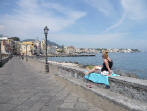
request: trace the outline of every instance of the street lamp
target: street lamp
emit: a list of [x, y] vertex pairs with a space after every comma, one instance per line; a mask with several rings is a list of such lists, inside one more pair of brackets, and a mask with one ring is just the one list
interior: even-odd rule
[[46, 49], [46, 53], [45, 64], [45, 68], [46, 72], [50, 72], [49, 71], [48, 59], [47, 54], [47, 38], [48, 32], [49, 30], [47, 26], [45, 26], [44, 31], [45, 37]]
[[0, 62], [2, 62], [2, 58], [1, 47], [1, 39], [0, 41]]
[[28, 61], [27, 54], [27, 48], [28, 44], [26, 44], [26, 63]]

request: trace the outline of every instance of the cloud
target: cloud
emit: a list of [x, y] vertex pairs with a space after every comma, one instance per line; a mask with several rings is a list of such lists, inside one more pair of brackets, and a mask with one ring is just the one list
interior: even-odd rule
[[70, 10], [72, 9], [66, 8], [64, 7], [59, 4], [55, 3], [47, 3], [43, 2], [41, 3], [44, 8], [56, 10], [55, 11], [59, 13], [57, 14], [65, 15], [62, 17], [66, 17], [74, 20], [79, 19], [87, 14], [85, 12]]
[[124, 10], [124, 13], [126, 13], [128, 18], [134, 20], [139, 20], [147, 18], [147, 6], [146, 8], [147, 3], [146, 0], [121, 0], [121, 3]]
[[126, 17], [125, 12], [120, 19], [119, 20], [119, 21], [105, 29], [104, 33], [105, 32], [107, 32], [120, 26], [124, 21]]
[[147, 45], [147, 43], [146, 45], [147, 40], [137, 39], [133, 38], [135, 39], [128, 38], [130, 37], [130, 34], [128, 33], [106, 33], [108, 34], [104, 33], [106, 34], [93, 34], [89, 35], [85, 34], [81, 35], [81, 34], [50, 34], [49, 36], [50, 40], [56, 41], [58, 43], [62, 45], [63, 43], [65, 46], [69, 46], [72, 45], [78, 48], [83, 48], [81, 47], [90, 48], [133, 48], [146, 49]]
[[4, 28], [4, 26], [2, 25], [0, 25], [0, 30], [3, 30]]
[[112, 11], [113, 13], [115, 11], [113, 6], [111, 2], [109, 1], [111, 0], [86, 0], [87, 3], [98, 10], [100, 12], [107, 16], [108, 16], [112, 15]]
[[122, 14], [123, 13], [121, 18], [114, 24], [105, 29], [104, 33], [105, 32], [107, 32], [114, 29], [118, 27], [123, 23], [126, 18], [130, 19], [131, 20], [139, 21], [147, 18], [147, 14], [145, 13], [147, 13], [147, 9], [145, 5], [146, 1], [144, 0], [121, 0], [121, 3], [123, 10]]
[[107, 34], [94, 34], [90, 35], [82, 34], [84, 35], [78, 34], [74, 34], [76, 35], [70, 34], [62, 34], [58, 35], [58, 34], [49, 35], [50, 39], [59, 43], [60, 44], [64, 43], [64, 45], [69, 46], [69, 45], [73, 45], [77, 47], [96, 47], [94, 48], [99, 47], [117, 47], [120, 42], [121, 42], [122, 38], [126, 36], [128, 34], [124, 33], [111, 33]]
[[[67, 27], [73, 24], [78, 20], [86, 15], [86, 12], [74, 10], [65, 7], [57, 3], [53, 3], [41, 0], [19, 0], [17, 3], [16, 9], [13, 10], [13, 13], [1, 16], [1, 19], [0, 24], [4, 26], [5, 26], [5, 32], [0, 29], [1, 32], [11, 35], [17, 35], [18, 33], [18, 36], [26, 37], [34, 36], [41, 33], [43, 29], [46, 25], [50, 28], [51, 32], [56, 32], [62, 30]], [[60, 14], [62, 16], [59, 16], [59, 12]]]

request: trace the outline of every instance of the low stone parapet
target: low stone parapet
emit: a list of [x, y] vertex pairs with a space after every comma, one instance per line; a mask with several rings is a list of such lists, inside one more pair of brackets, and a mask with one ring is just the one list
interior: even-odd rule
[[1, 60], [0, 61], [0, 67], [2, 67], [5, 63], [9, 61], [10, 58], [12, 58], [12, 56], [8, 56], [10, 57], [6, 57]]
[[[143, 80], [129, 77], [120, 76], [118, 77], [110, 77], [109, 79], [110, 85], [110, 89], [108, 90], [112, 90], [110, 91], [114, 92], [127, 96], [129, 98], [135, 99], [138, 100], [145, 102], [147, 102], [147, 80]], [[72, 77], [78, 79], [82, 79], [80, 80], [84, 81], [86, 80], [82, 77], [84, 77], [84, 73], [85, 69], [84, 69], [77, 67], [66, 65], [68, 66], [60, 64], [59, 64], [56, 62], [49, 62], [49, 67], [50, 73], [66, 77]], [[100, 84], [94, 84], [93, 82], [94, 85], [98, 87], [103, 87], [104, 89], [104, 86]]]

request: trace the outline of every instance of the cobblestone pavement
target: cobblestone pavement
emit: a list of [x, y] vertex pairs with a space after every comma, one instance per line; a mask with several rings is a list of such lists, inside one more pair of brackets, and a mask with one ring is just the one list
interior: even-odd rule
[[0, 111], [105, 111], [100, 108], [101, 104], [99, 106], [95, 105], [84, 98], [84, 96], [80, 95], [78, 89], [74, 88], [74, 91], [70, 89], [73, 89], [68, 85], [67, 87], [67, 83], [62, 81], [58, 79], [53, 75], [49, 74], [46, 74], [42, 72], [37, 71], [30, 65], [24, 61], [16, 57], [14, 57], [14, 58], [4, 65], [4, 67], [0, 68]]

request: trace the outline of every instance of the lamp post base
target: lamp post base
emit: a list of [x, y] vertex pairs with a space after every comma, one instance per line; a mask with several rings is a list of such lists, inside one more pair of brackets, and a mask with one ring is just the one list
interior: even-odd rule
[[45, 72], [49, 72], [49, 64], [45, 64]]

